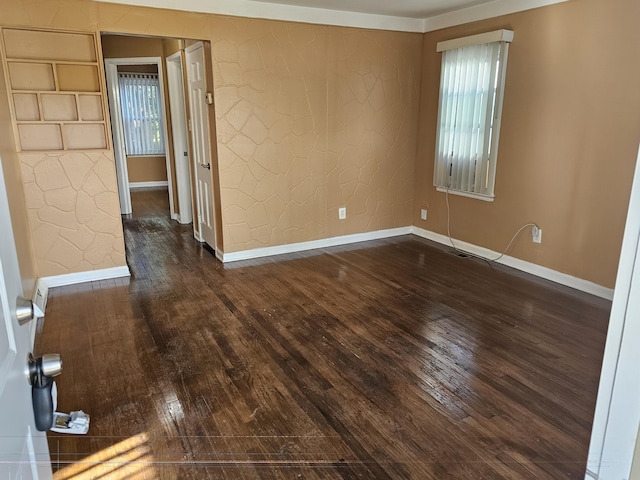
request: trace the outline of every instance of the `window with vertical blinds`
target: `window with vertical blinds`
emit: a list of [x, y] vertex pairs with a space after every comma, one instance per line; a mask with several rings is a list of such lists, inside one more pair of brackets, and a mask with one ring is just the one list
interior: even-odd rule
[[158, 75], [153, 73], [119, 73], [119, 88], [125, 138], [125, 146], [127, 155], [165, 155], [164, 140], [162, 130], [162, 119], [160, 105], [160, 95]]
[[504, 85], [509, 41], [513, 40], [513, 32], [506, 30], [487, 33], [438, 43], [438, 51], [443, 51], [435, 156], [434, 185], [440, 190], [492, 201], [494, 197], [495, 176]]

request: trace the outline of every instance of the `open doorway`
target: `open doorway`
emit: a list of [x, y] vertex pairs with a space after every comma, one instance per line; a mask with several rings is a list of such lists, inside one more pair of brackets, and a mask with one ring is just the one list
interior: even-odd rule
[[[206, 63], [208, 43], [181, 39], [132, 36], [104, 32], [101, 37], [105, 68], [120, 200], [122, 214], [136, 214], [131, 198], [142, 197], [160, 198], [158, 192], [153, 195], [137, 195], [139, 191], [159, 190], [164, 193], [163, 203], [167, 203], [166, 216], [183, 224], [193, 223], [193, 237], [216, 250], [215, 223], [216, 193], [214, 180], [215, 150], [211, 146], [213, 108], [208, 108], [214, 101], [207, 79], [210, 68]], [[137, 150], [129, 145], [127, 128], [132, 128], [132, 118], [127, 117], [124, 84], [131, 83], [155, 81], [155, 90], [145, 84], [133, 86], [144, 92], [142, 100], [128, 100], [137, 109], [133, 118], [133, 127], [143, 131], [144, 137], [138, 144], [150, 144], [161, 149]], [[151, 97], [157, 101], [158, 117], [138, 115], [140, 108]]]
[[107, 79], [109, 103], [121, 209], [121, 214], [132, 214], [131, 191], [146, 189], [163, 189], [167, 192], [169, 201], [169, 214], [172, 219], [177, 219], [174, 207], [170, 156], [169, 151], [169, 132], [167, 128], [166, 115], [167, 111], [164, 92], [164, 78], [161, 57], [134, 57], [130, 58], [105, 58], [105, 70]]

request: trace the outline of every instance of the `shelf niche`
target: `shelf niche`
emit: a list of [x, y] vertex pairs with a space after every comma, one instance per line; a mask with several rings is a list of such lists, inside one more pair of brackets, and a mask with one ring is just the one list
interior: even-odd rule
[[1, 29], [13, 106], [17, 136], [22, 151], [92, 150], [108, 148], [103, 95], [101, 85], [95, 34], [57, 32], [19, 29]]

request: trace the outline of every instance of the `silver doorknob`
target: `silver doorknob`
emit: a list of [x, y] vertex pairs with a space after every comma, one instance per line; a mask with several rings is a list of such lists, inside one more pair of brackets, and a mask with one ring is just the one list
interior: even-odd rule
[[29, 354], [27, 361], [28, 367], [27, 374], [30, 384], [34, 385], [38, 383], [42, 376], [49, 377], [53, 377], [62, 373], [62, 368], [63, 366], [60, 354], [46, 354], [38, 358], [34, 358], [32, 354]]
[[24, 325], [35, 318], [35, 313], [33, 303], [31, 300], [20, 297], [18, 297], [16, 301], [16, 316], [18, 321], [20, 325]]

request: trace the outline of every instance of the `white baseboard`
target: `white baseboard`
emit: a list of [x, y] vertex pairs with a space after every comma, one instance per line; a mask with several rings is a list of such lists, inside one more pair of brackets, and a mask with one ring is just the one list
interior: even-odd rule
[[131, 276], [128, 266], [110, 268], [81, 272], [43, 277], [38, 278], [33, 298], [33, 302], [40, 308], [42, 312], [45, 312], [49, 288], [102, 280]]
[[[608, 288], [586, 280], [510, 256], [505, 255], [496, 262], [516, 269], [596, 296], [609, 300], [613, 300], [613, 289]], [[488, 258], [493, 258], [498, 257], [500, 253], [472, 244], [457, 239], [453, 239], [457, 248], [470, 253]], [[447, 236], [443, 235], [414, 226], [411, 229], [411, 233], [444, 245], [451, 246], [451, 242]]]
[[387, 238], [411, 233], [411, 227], [401, 227], [399, 228], [389, 229], [363, 233], [339, 236], [316, 240], [247, 250], [225, 254], [221, 252], [218, 257], [223, 263], [259, 258], [269, 256], [305, 251], [309, 250], [349, 244], [372, 240]]
[[[450, 246], [449, 237], [417, 227], [411, 226], [335, 237], [305, 242], [253, 249], [225, 254], [221, 252], [216, 252], [216, 256], [225, 263], [316, 249], [342, 245], [403, 235], [412, 234], [441, 244]], [[609, 300], [613, 300], [613, 289], [608, 288], [586, 280], [510, 256], [506, 255], [496, 262], [530, 274]], [[499, 253], [486, 248], [455, 239], [454, 240], [457, 248], [482, 257], [491, 258], [499, 257]]]
[[129, 185], [130, 190], [145, 189], [151, 189], [158, 188], [156, 189], [164, 188], [168, 188], [168, 181], [149, 181], [147, 182], [130, 182]]

